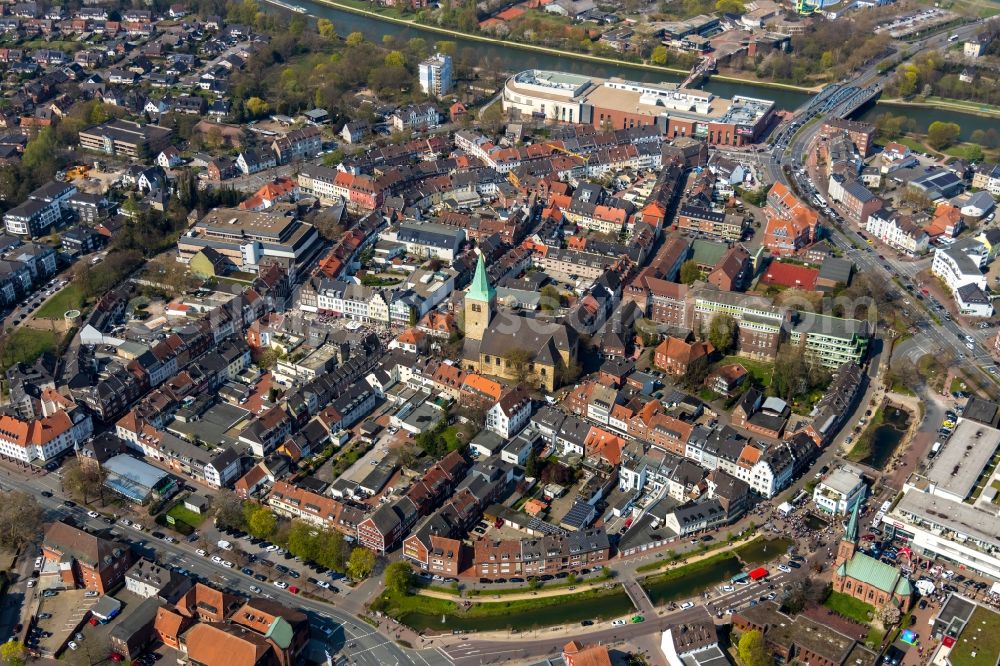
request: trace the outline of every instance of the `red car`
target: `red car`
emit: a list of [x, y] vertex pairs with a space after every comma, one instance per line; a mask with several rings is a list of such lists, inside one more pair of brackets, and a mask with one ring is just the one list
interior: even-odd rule
[[292, 593], [293, 594], [298, 594], [300, 589], [295, 586], [289, 586], [288, 591]]

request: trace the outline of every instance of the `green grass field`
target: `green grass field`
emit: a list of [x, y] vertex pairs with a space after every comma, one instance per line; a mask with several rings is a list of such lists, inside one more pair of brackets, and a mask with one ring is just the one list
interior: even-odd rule
[[871, 605], [842, 593], [832, 592], [824, 604], [825, 607], [844, 617], [851, 619], [866, 625], [870, 623], [870, 617], [874, 615], [875, 608]]
[[84, 302], [83, 293], [76, 284], [70, 284], [42, 305], [34, 314], [34, 318], [47, 319], [62, 319], [66, 311], [73, 309], [80, 309]]
[[9, 336], [7, 346], [4, 351], [3, 364], [5, 369], [18, 362], [33, 363], [42, 353], [55, 351], [61, 339], [61, 334], [53, 331], [38, 330], [25, 327], [16, 328]]
[[773, 372], [773, 365], [766, 362], [752, 360], [737, 356], [727, 356], [717, 363], [715, 367], [734, 363], [738, 363], [743, 366], [754, 379], [756, 383], [765, 388], [770, 386]]
[[183, 503], [178, 503], [167, 512], [167, 515], [171, 516], [177, 521], [185, 523], [193, 528], [197, 528], [207, 517], [207, 514], [199, 514], [184, 507]]

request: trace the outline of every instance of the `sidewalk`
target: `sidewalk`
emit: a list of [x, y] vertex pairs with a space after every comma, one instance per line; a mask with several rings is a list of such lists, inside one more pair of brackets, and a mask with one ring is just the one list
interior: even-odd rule
[[732, 542], [696, 555], [682, 558], [670, 563], [664, 562], [665, 566], [659, 569], [650, 571], [645, 571], [640, 574], [636, 571], [636, 578], [640, 580], [649, 577], [661, 574], [682, 566], [694, 563], [716, 555], [727, 550], [732, 550], [747, 544], [762, 535], [756, 529], [751, 534], [740, 539]]
[[500, 601], [516, 601], [568, 595], [615, 586], [621, 584], [612, 577], [595, 583], [583, 583], [576, 585], [551, 589], [539, 588], [541, 589], [519, 593], [495, 594], [483, 594], [467, 596], [436, 590], [421, 588], [416, 590], [416, 595], [457, 602], [478, 603], [490, 603]]

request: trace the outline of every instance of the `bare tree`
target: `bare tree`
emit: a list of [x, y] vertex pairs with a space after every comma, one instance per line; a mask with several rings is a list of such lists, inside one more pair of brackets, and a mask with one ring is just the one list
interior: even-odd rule
[[104, 504], [104, 485], [105, 475], [100, 466], [82, 464], [79, 459], [71, 459], [66, 464], [64, 469], [63, 488], [72, 495], [81, 500], [84, 504], [88, 504], [90, 499], [95, 496], [99, 496]]
[[41, 507], [32, 495], [20, 491], [0, 492], [0, 545], [8, 548], [15, 549], [36, 541], [39, 536], [43, 516]]

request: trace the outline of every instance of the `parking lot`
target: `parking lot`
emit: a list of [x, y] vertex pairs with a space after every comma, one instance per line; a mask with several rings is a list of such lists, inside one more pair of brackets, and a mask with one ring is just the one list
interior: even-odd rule
[[[267, 597], [269, 586], [296, 592], [304, 591], [330, 601], [346, 587], [343, 576], [319, 566], [297, 560], [289, 553], [268, 542], [246, 536], [241, 538], [230, 534], [223, 534], [223, 540], [231, 547], [222, 549], [217, 543], [208, 548], [199, 548], [192, 558], [202, 558], [227, 567], [232, 573], [218, 575], [219, 583], [226, 587], [247, 590], [252, 593]], [[185, 556], [171, 562], [182, 575], [191, 573], [184, 567], [191, 564]]]
[[79, 631], [89, 610], [98, 600], [98, 596], [87, 596], [86, 590], [65, 590], [59, 591], [51, 590], [54, 594], [48, 597], [44, 596], [39, 597], [39, 605], [36, 614], [35, 629], [31, 628], [27, 643], [29, 648], [36, 647], [43, 656], [53, 656]]
[[21, 324], [47, 300], [65, 286], [69, 284], [69, 280], [61, 278], [52, 278], [33, 293], [28, 295], [20, 305], [13, 309], [4, 322], [5, 327], [9, 328]]

